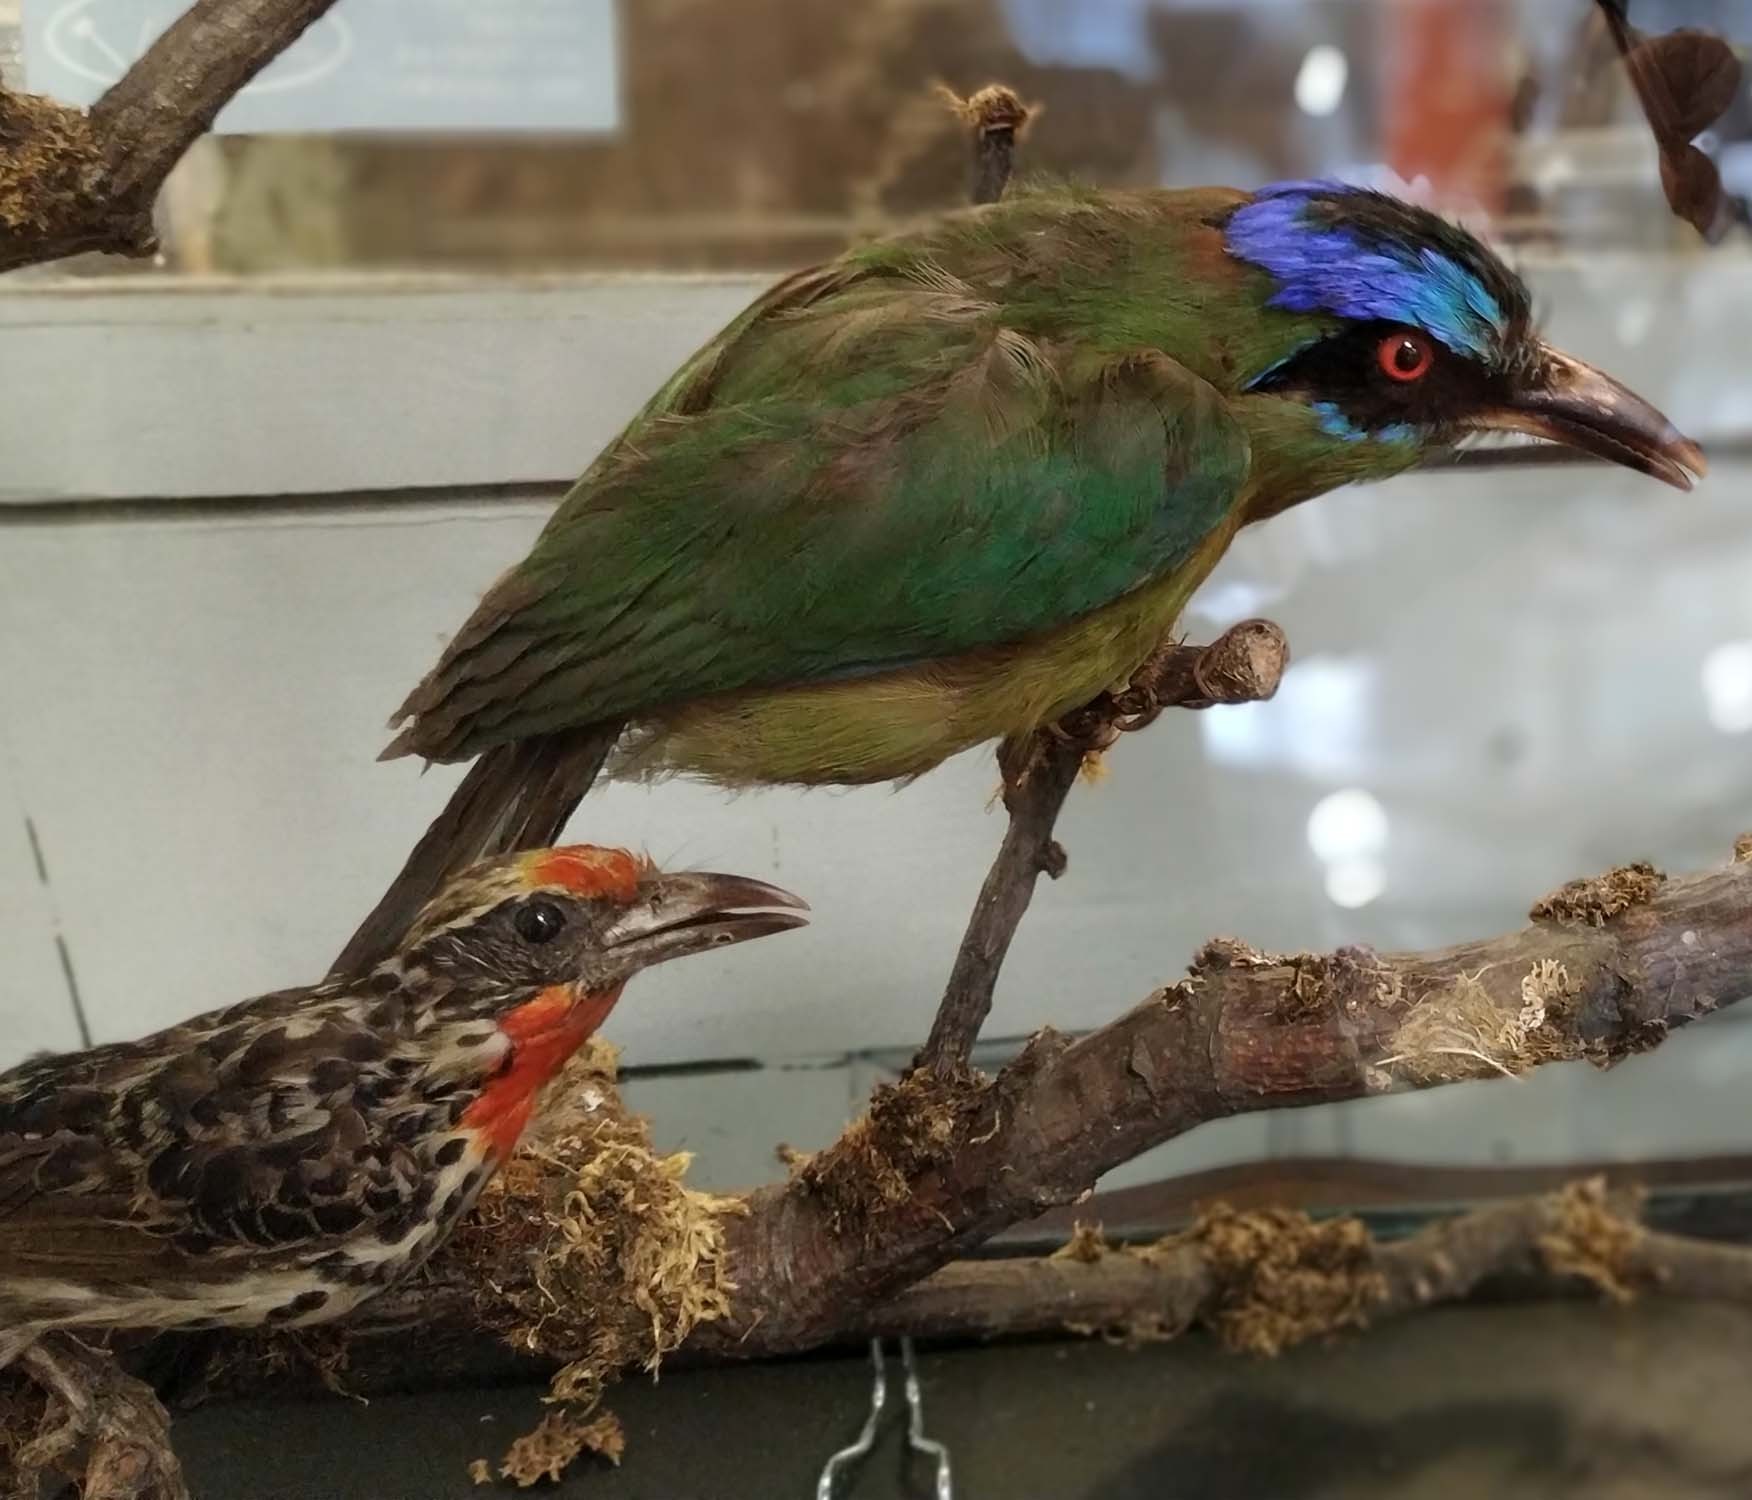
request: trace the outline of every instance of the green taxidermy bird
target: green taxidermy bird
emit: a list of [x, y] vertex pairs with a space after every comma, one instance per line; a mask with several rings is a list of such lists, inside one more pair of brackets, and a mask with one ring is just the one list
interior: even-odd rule
[[1660, 413], [1604, 374], [1540, 342], [1525, 285], [1478, 239], [1427, 211], [1371, 191], [1316, 181], [1260, 190], [1035, 190], [860, 247], [780, 282], [683, 366], [572, 488], [526, 558], [498, 581], [394, 719], [401, 731], [384, 755], [476, 764], [337, 965], [354, 970], [382, 956], [445, 878], [479, 858], [552, 843], [597, 773], [693, 773], [727, 785], [867, 783], [916, 776], [968, 746], [1042, 726], [1126, 679], [1164, 638], [1239, 528], [1345, 483], [1388, 478], [1480, 431], [1518, 431], [1572, 446], [1686, 489], [1704, 458]]

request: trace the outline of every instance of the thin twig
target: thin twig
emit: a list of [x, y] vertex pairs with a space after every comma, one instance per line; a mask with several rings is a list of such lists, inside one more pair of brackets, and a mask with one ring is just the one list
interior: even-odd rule
[[332, 6], [335, 0], [197, 0], [85, 114], [36, 95], [0, 93], [0, 271], [94, 250], [141, 256], [156, 251], [151, 207], [167, 174], [231, 99]]
[[1002, 196], [1012, 172], [1015, 148], [1031, 121], [1038, 116], [1039, 106], [1026, 105], [1015, 91], [1004, 84], [988, 85], [964, 99], [942, 85], [938, 91], [954, 111], [970, 128], [973, 150], [973, 175], [969, 196], [973, 204], [995, 203]]
[[1125, 693], [1104, 696], [1050, 730], [1004, 744], [999, 750], [1010, 824], [970, 918], [929, 1037], [915, 1064], [946, 1080], [963, 1072], [992, 1003], [998, 974], [1042, 872], [1056, 879], [1066, 869], [1065, 853], [1052, 837], [1057, 817], [1090, 751], [1107, 748], [1121, 733], [1147, 726], [1163, 708], [1251, 702], [1271, 698], [1288, 663], [1289, 646], [1280, 628], [1268, 621], [1250, 620], [1237, 625], [1204, 648], [1169, 643], [1138, 669]]

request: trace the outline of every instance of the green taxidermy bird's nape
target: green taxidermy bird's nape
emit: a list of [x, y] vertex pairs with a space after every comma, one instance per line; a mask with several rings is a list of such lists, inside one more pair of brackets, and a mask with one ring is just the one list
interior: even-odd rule
[[337, 965], [352, 970], [378, 958], [447, 875], [483, 856], [552, 842], [605, 761], [619, 774], [695, 773], [725, 784], [854, 784], [916, 776], [970, 745], [1035, 729], [1124, 680], [1160, 642], [1240, 527], [1345, 483], [1390, 477], [1480, 431], [1517, 431], [1573, 446], [1686, 489], [1703, 456], [1658, 412], [1613, 380], [1540, 341], [1524, 284], [1481, 241], [1427, 211], [1372, 191], [1319, 182], [1237, 190], [1031, 191], [869, 244], [780, 282], [683, 366], [569, 492], [527, 558], [499, 580], [395, 718], [402, 730], [385, 755], [477, 763]]

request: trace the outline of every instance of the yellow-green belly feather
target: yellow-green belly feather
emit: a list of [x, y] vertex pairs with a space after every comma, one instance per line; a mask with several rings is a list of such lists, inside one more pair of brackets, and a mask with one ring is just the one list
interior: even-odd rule
[[1019, 730], [1043, 725], [1127, 680], [1148, 655], [1169, 636], [1187, 601], [1225, 550], [1245, 508], [1237, 505], [1230, 521], [1209, 534], [1183, 566], [1048, 636], [870, 676], [701, 699], [637, 726], [617, 767], [620, 776], [695, 774], [727, 785], [868, 783], [920, 775], [956, 752]]

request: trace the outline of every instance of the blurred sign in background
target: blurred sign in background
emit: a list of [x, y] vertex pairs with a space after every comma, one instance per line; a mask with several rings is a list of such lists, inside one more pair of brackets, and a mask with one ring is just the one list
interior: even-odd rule
[[[216, 130], [234, 134], [335, 131], [604, 132], [619, 126], [615, 0], [343, 0], [219, 114]], [[185, 0], [23, 0], [23, 44], [27, 87], [73, 104], [90, 105], [186, 7]]]
[[[221, 137], [198, 142], [158, 206], [162, 264], [96, 261], [60, 267], [58, 274], [144, 275], [423, 268], [444, 271], [788, 269], [834, 254], [849, 241], [958, 201], [965, 191], [965, 143], [931, 86], [938, 79], [964, 92], [1001, 77], [1045, 112], [1024, 153], [1025, 170], [1111, 186], [1218, 182], [1245, 188], [1275, 179], [1330, 175], [1411, 188], [1452, 213], [1487, 216], [1500, 237], [1578, 249], [1699, 250], [1695, 234], [1664, 209], [1654, 143], [1592, 0], [723, 0], [344, 0], [220, 117]], [[91, 102], [187, 0], [0, 0], [0, 76], [76, 103]], [[1752, 18], [1749, 0], [1635, 0], [1637, 24], [1654, 32], [1685, 24], [1719, 31], [1743, 47]], [[1752, 188], [1752, 100], [1744, 93], [1700, 141], [1736, 194]]]

